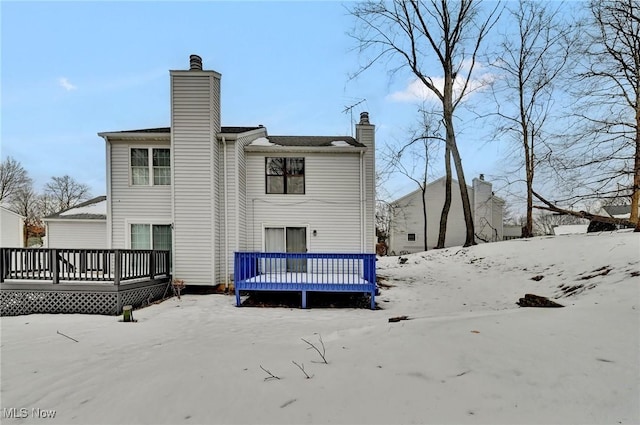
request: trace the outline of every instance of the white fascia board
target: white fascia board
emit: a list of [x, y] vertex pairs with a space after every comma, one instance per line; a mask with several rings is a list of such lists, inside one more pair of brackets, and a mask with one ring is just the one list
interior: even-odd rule
[[152, 133], [130, 132], [102, 132], [97, 135], [105, 139], [105, 141], [111, 142], [126, 141], [170, 141], [171, 133]]
[[59, 218], [46, 218], [48, 219], [43, 218], [42, 220], [46, 223], [51, 222], [65, 222], [63, 223], [72, 222], [105, 222], [105, 224], [107, 220], [105, 217], [104, 219], [100, 218], [101, 219], [95, 218], [63, 218], [65, 219]]
[[283, 153], [351, 153], [353, 154], [362, 152], [366, 152], [367, 148], [365, 147], [346, 147], [324, 146], [284, 146], [280, 145], [268, 146], [254, 146], [248, 145], [244, 147], [245, 152], [266, 153], [274, 154]]
[[190, 69], [186, 70], [170, 70], [170, 75], [181, 74], [186, 74], [190, 75], [199, 74], [209, 76], [213, 75], [215, 77], [219, 79], [221, 79], [222, 75], [216, 71], [210, 70], [197, 70]]
[[23, 216], [22, 215], [15, 212], [7, 208], [3, 207], [1, 207], [3, 210], [9, 213], [22, 219], [23, 219], [27, 218]]
[[241, 137], [245, 137], [251, 135], [258, 135], [262, 133], [266, 134], [266, 128], [262, 127], [256, 129], [240, 133], [229, 133], [219, 132], [217, 135], [218, 141], [222, 141], [224, 137], [227, 141], [234, 141]]

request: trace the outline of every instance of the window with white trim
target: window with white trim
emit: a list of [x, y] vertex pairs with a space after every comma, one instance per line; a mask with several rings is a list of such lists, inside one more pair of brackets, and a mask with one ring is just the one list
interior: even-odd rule
[[266, 157], [266, 194], [305, 194], [305, 159], [302, 157]]
[[131, 148], [130, 152], [131, 174], [131, 184], [147, 186], [152, 185], [171, 185], [170, 149], [166, 148]]

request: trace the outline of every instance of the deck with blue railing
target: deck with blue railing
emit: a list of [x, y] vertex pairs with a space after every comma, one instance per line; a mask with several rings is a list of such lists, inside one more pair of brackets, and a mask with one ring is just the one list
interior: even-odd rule
[[375, 254], [346, 253], [341, 254], [333, 253], [285, 253], [263, 252], [236, 252], [234, 259], [234, 282], [237, 307], [241, 305], [240, 291], [286, 291], [301, 292], [302, 298], [302, 308], [307, 308], [307, 292], [345, 292], [356, 293], [360, 292], [370, 295], [371, 309], [375, 309], [376, 277], [376, 261]]

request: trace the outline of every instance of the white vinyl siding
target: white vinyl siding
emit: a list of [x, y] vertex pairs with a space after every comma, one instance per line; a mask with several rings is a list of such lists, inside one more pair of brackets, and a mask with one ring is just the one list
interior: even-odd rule
[[[121, 249], [129, 247], [127, 222], [145, 220], [151, 217], [156, 221], [171, 223], [171, 185], [151, 185], [139, 186], [130, 184], [130, 152], [132, 148], [148, 148], [152, 147], [149, 143], [118, 142], [113, 141], [110, 150], [111, 180], [110, 184], [111, 190], [111, 210], [112, 234], [112, 249]], [[157, 148], [162, 146], [163, 142], [155, 141], [152, 146]], [[170, 147], [167, 139], [165, 148]]]
[[[393, 214], [391, 226], [391, 239], [389, 245], [389, 253], [399, 254], [403, 252], [419, 252], [424, 250], [422, 191], [418, 190], [393, 203]], [[443, 178], [428, 184], [426, 193], [427, 215], [428, 249], [435, 247], [437, 243], [439, 232], [440, 217], [445, 197], [445, 179]], [[445, 246], [463, 245], [466, 235], [466, 231], [458, 182], [452, 181], [452, 189], [451, 206], [447, 222], [447, 229]], [[415, 241], [408, 242], [409, 233], [415, 233], [416, 237]], [[471, 195], [472, 190], [468, 188]]]
[[275, 155], [265, 153], [247, 152], [246, 157], [247, 246], [251, 250], [263, 251], [263, 226], [275, 227], [308, 226], [311, 235], [307, 242], [308, 252], [361, 252], [361, 217], [359, 184], [360, 170], [360, 153], [323, 153], [289, 154], [280, 156], [305, 157], [305, 194], [292, 196], [292, 195], [265, 194], [265, 157]]
[[0, 247], [23, 247], [23, 235], [24, 221], [23, 217], [5, 208], [0, 208]]
[[210, 71], [171, 71], [171, 91], [172, 109], [171, 113], [173, 182], [174, 262], [174, 275], [189, 285], [214, 285], [218, 283], [219, 275], [216, 265], [215, 245], [218, 240], [217, 228], [218, 214], [215, 189], [219, 184], [218, 153], [216, 135], [220, 129], [220, 75]]
[[53, 248], [82, 249], [107, 249], [107, 229], [105, 220], [60, 220], [56, 221], [47, 221], [47, 248]]

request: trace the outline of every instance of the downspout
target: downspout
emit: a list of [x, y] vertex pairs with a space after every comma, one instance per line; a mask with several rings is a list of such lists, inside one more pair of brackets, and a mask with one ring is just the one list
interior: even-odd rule
[[[105, 140], [106, 144], [106, 173], [107, 205], [106, 230], [107, 234], [107, 249], [113, 249], [112, 242], [113, 238], [112, 217], [112, 205], [111, 182], [111, 144], [106, 136], [102, 136]], [[48, 236], [48, 229], [47, 234]]]
[[[240, 181], [239, 183], [240, 177], [239, 162], [238, 155], [239, 157], [238, 147], [242, 148], [244, 146], [238, 143], [237, 137], [234, 146], [234, 158], [235, 186], [234, 190], [235, 202], [235, 238], [234, 251], [236, 250], [241, 251], [240, 244]], [[245, 213], [245, 222], [246, 220], [246, 211]], [[245, 192], [245, 199], [246, 197], [246, 190]], [[246, 199], [245, 204], [246, 206]], [[234, 278], [235, 281], [235, 275]]]
[[365, 203], [364, 192], [365, 188], [364, 179], [364, 153], [362, 150], [360, 153], [360, 190], [360, 218], [361, 230], [360, 228], [361, 236], [361, 253], [365, 252], [364, 248], [365, 246], [365, 226], [366, 228], [365, 219]]
[[224, 179], [223, 177], [224, 195], [224, 251], [225, 273], [225, 292], [229, 292], [229, 277], [228, 244], [228, 193], [227, 156], [227, 142], [225, 137], [223, 136], [222, 140], [223, 144], [223, 171]]

